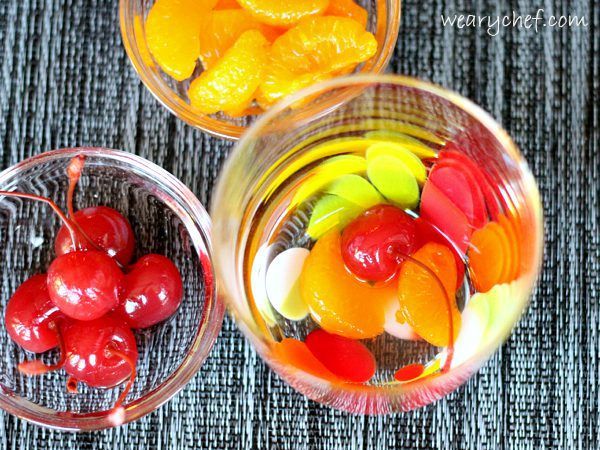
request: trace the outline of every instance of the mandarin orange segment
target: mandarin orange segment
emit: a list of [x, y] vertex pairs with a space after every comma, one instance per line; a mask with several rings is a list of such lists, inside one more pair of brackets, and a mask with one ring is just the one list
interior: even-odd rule
[[329, 0], [238, 0], [238, 2], [243, 8], [247, 10], [258, 20], [266, 24], [275, 26], [288, 27], [292, 26], [305, 17], [323, 13], [329, 4]]
[[365, 28], [366, 28], [368, 17], [367, 11], [352, 0], [331, 0], [329, 5], [324, 14], [327, 15], [346, 17], [352, 18], [358, 22]]
[[298, 340], [293, 338], [284, 338], [281, 342], [273, 344], [272, 349], [273, 356], [280, 362], [285, 365], [289, 365], [317, 377], [334, 382], [339, 378], [323, 365], [313, 354], [304, 342]]
[[235, 42], [245, 31], [254, 29], [260, 31], [269, 41], [273, 41], [283, 32], [279, 29], [262, 24], [256, 20], [246, 11], [242, 9], [225, 9], [223, 10], [216, 10], [209, 13], [202, 31], [200, 41], [200, 58], [203, 64], [205, 70], [209, 69], [214, 66], [218, 60]]
[[[401, 266], [398, 285], [398, 292], [400, 307], [400, 314], [419, 336], [431, 344], [440, 347], [448, 346], [451, 342], [450, 335], [450, 326], [452, 322], [453, 340], [458, 336], [461, 323], [461, 315], [456, 306], [455, 297], [457, 274], [456, 264], [452, 251], [446, 246], [435, 243], [427, 243], [411, 256], [414, 260], [405, 260]], [[450, 310], [452, 318], [450, 323]]]
[[259, 95], [263, 103], [270, 104], [311, 83], [328, 78], [340, 72], [345, 72], [372, 57], [377, 52], [377, 42], [372, 34], [366, 31], [360, 23], [350, 18], [329, 16], [304, 18], [299, 24], [282, 35], [273, 42], [269, 67], [266, 73], [265, 80], [261, 85]]
[[191, 76], [195, 68], [197, 60], [200, 54], [200, 32], [202, 28], [203, 19], [214, 6], [217, 0], [158, 0], [153, 4], [146, 21], [146, 38], [149, 50], [156, 61], [165, 72], [179, 82]]
[[374, 337], [382, 333], [385, 319], [385, 307], [389, 299], [389, 292], [382, 288], [372, 287], [365, 283], [359, 281], [347, 271], [343, 262], [341, 251], [341, 239], [339, 231], [333, 231], [320, 238], [313, 248], [304, 265], [300, 280], [301, 295], [308, 306], [312, 317], [322, 328], [331, 333], [354, 339], [362, 339]]
[[495, 285], [504, 281], [505, 277], [509, 275], [512, 265], [510, 258], [510, 245], [505, 232], [501, 226], [496, 222], [489, 222], [482, 229], [476, 230], [472, 237], [468, 255], [469, 259], [469, 268], [473, 282], [477, 290], [481, 292], [487, 292]]
[[214, 8], [216, 10], [233, 9], [237, 9], [241, 8], [241, 7], [237, 1], [238, 0], [218, 0]]
[[268, 57], [268, 42], [262, 34], [255, 30], [250, 30], [243, 33], [234, 44], [213, 67], [203, 73], [191, 83], [188, 94], [192, 104], [196, 109], [205, 114], [215, 113], [219, 111], [242, 111], [253, 98], [256, 90], [261, 82]]

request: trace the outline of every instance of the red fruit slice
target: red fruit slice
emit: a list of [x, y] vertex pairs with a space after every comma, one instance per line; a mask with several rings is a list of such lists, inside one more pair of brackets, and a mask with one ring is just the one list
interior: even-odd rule
[[358, 341], [328, 333], [320, 328], [310, 333], [305, 340], [306, 345], [319, 361], [329, 370], [334, 374], [345, 381], [360, 383], [369, 381], [375, 373], [376, 369], [376, 363], [372, 354], [363, 344]]
[[454, 160], [450, 159], [444, 159], [434, 166], [429, 175], [429, 181], [438, 187], [467, 217], [472, 226], [480, 229], [487, 221], [487, 213], [483, 196], [475, 178], [469, 172], [464, 170], [460, 164]]
[[469, 171], [477, 181], [485, 200], [489, 215], [495, 220], [500, 211], [500, 206], [498, 196], [488, 175], [471, 159], [462, 152], [451, 149], [455, 146], [451, 143], [446, 145], [447, 150], [442, 150], [439, 154], [440, 160], [448, 159], [452, 159], [463, 165], [465, 171]]
[[397, 381], [404, 382], [412, 380], [422, 375], [425, 369], [425, 367], [421, 364], [411, 364], [401, 368], [397, 370], [394, 376]]
[[309, 349], [305, 343], [296, 339], [290, 338], [284, 338], [281, 342], [274, 344], [272, 350], [274, 357], [282, 363], [295, 367], [319, 378], [331, 381], [336, 381], [337, 377], [321, 363]]
[[420, 214], [422, 218], [438, 228], [441, 232], [445, 234], [462, 253], [466, 253], [472, 231], [469, 221], [463, 212], [449, 200], [447, 196], [442, 192], [432, 183], [428, 181], [425, 185], [423, 190], [421, 202]]
[[416, 238], [415, 249], [418, 250], [428, 243], [432, 242], [440, 244], [445, 246], [451, 250], [455, 258], [457, 271], [457, 286], [460, 286], [464, 277], [465, 269], [464, 261], [459, 252], [450, 240], [436, 229], [435, 227], [421, 217], [420, 217], [415, 220], [416, 234]]

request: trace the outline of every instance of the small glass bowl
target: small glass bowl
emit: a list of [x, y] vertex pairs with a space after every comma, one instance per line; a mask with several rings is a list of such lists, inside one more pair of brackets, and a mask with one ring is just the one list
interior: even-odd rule
[[[356, 75], [317, 84], [293, 95], [272, 108], [248, 130], [229, 156], [215, 190], [212, 205], [214, 261], [220, 289], [240, 328], [264, 360], [291, 386], [317, 402], [353, 413], [380, 414], [411, 410], [436, 401], [466, 382], [502, 343], [525, 309], [541, 267], [543, 243], [543, 218], [538, 188], [526, 162], [509, 136], [487, 113], [467, 99], [437, 86], [413, 78], [390, 75]], [[304, 340], [316, 325], [309, 319], [297, 322], [287, 321], [270, 306], [266, 289], [266, 268], [280, 242], [272, 237], [284, 236], [290, 242], [307, 242], [297, 233], [302, 214], [290, 216], [295, 195], [312, 174], [310, 170], [331, 156], [358, 153], [356, 138], [390, 132], [409, 137], [408, 145], [439, 150], [455, 148], [484, 170], [497, 190], [502, 208], [520, 221], [522, 233], [513, 242], [520, 257], [520, 264], [511, 281], [497, 285], [498, 309], [492, 311], [480, 338], [456, 350], [448, 372], [436, 370], [428, 376], [404, 382], [394, 380], [394, 371], [408, 364], [426, 362], [413, 354], [407, 340], [392, 339], [388, 333], [363, 341], [374, 353], [382, 371], [367, 383], [341, 383], [317, 376], [292, 363], [278, 348], [278, 343], [286, 337]], [[438, 369], [448, 353], [437, 353]]]
[[[210, 220], [204, 208], [191, 191], [172, 175], [147, 160], [125, 152], [100, 148], [76, 148], [51, 151], [28, 159], [0, 173], [0, 190], [17, 191], [47, 196], [64, 208], [68, 182], [66, 168], [71, 158], [77, 155], [86, 155], [86, 163], [75, 196], [75, 209], [104, 204], [117, 209], [129, 219], [136, 237], [136, 258], [151, 252], [162, 254], [173, 260], [182, 275], [184, 286], [184, 298], [178, 311], [167, 321], [136, 333], [139, 356], [135, 383], [125, 402], [124, 423], [135, 420], [151, 412], [175, 395], [200, 368], [220, 331], [225, 307], [216, 297], [210, 251]], [[34, 377], [22, 376], [17, 369], [18, 363], [37, 356], [23, 350], [9, 338], [3, 319], [0, 328], [0, 407], [10, 413], [34, 423], [64, 430], [96, 430], [113, 426], [106, 416], [124, 386], [106, 390], [90, 388], [81, 383], [77, 395], [67, 393], [65, 371], [58, 371]], [[0, 215], [1, 301], [3, 311], [16, 288], [30, 276], [45, 271], [55, 256], [53, 243], [60, 224], [52, 210], [40, 202], [0, 196]], [[41, 357], [48, 363], [57, 359], [58, 351], [51, 351]]]
[[[145, 20], [154, 0], [120, 0], [120, 24], [123, 41], [126, 51], [136, 71], [144, 84], [160, 103], [181, 120], [214, 136], [227, 139], [237, 140], [244, 132], [260, 115], [233, 118], [221, 113], [210, 115], [200, 114], [190, 106], [187, 94], [190, 81], [177, 82], [162, 71], [153, 60], [146, 43], [145, 34]], [[373, 33], [378, 43], [378, 51], [371, 59], [356, 70], [362, 73], [382, 73], [387, 66], [395, 47], [400, 25], [401, 0], [359, 0], [358, 2], [368, 11], [369, 19], [367, 30]]]

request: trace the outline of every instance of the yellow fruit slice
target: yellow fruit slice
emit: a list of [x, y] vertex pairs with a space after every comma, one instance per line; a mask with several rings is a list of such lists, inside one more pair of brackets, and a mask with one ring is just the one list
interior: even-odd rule
[[326, 79], [340, 72], [345, 72], [372, 57], [377, 52], [377, 42], [372, 34], [365, 31], [360, 23], [350, 18], [329, 16], [304, 18], [296, 27], [289, 30], [274, 41], [271, 51], [270, 63], [264, 81], [261, 85], [259, 96], [263, 105], [271, 104], [295, 91], [316, 81]]
[[197, 60], [200, 54], [200, 33], [204, 17], [214, 6], [217, 0], [158, 0], [153, 4], [146, 21], [146, 39], [150, 52], [163, 71], [178, 81], [184, 80], [191, 76], [195, 68]]
[[379, 156], [386, 155], [396, 158], [403, 162], [410, 170], [417, 180], [418, 184], [422, 186], [425, 182], [427, 177], [427, 172], [426, 168], [420, 159], [416, 155], [399, 144], [392, 142], [382, 142], [370, 146], [366, 151], [366, 157], [368, 162]]
[[193, 107], [205, 114], [211, 114], [220, 111], [241, 111], [251, 100], [262, 79], [268, 56], [268, 41], [259, 31], [250, 30], [243, 33], [234, 44], [212, 68], [204, 72], [192, 82], [188, 94]]
[[238, 0], [239, 4], [253, 15], [258, 20], [269, 25], [289, 27], [295, 24], [304, 17], [323, 13], [329, 4], [329, 0]]

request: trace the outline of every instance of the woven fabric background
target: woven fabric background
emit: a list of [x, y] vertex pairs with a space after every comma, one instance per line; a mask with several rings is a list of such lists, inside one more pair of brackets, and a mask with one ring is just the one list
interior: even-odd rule
[[[506, 127], [523, 151], [540, 185], [546, 216], [546, 254], [543, 273], [531, 306], [510, 339], [474, 379], [442, 401], [415, 412], [385, 417], [352, 416], [317, 405], [291, 390], [261, 362], [228, 318], [219, 339], [202, 370], [176, 398], [142, 420], [114, 430], [85, 434], [63, 433], [37, 427], [0, 412], [0, 447], [14, 449], [172, 449], [479, 449], [600, 449], [600, 247], [599, 243], [600, 87], [600, 0], [404, 0], [400, 37], [389, 71], [421, 77], [451, 88], [479, 103]], [[0, 0], [0, 170], [36, 153], [55, 148], [93, 144], [135, 152], [163, 166], [190, 186], [205, 204], [231, 144], [210, 137], [181, 123], [162, 108], [142, 85], [130, 66], [120, 41], [117, 0]], [[575, 28], [502, 29], [497, 37], [488, 36], [485, 29], [441, 27], [440, 14], [466, 13], [487, 15], [534, 14], [541, 7], [547, 16], [565, 14], [585, 16], [588, 26]]]

